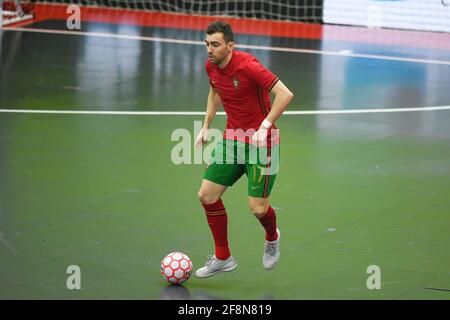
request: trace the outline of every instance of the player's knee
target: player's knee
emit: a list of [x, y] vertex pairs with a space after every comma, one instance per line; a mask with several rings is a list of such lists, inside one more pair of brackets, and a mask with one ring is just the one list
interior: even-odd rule
[[264, 216], [267, 211], [268, 205], [269, 204], [263, 203], [251, 203], [250, 205], [250, 209], [253, 215], [254, 215], [258, 218], [260, 218]]
[[213, 194], [203, 191], [205, 190], [200, 190], [197, 195], [199, 200], [202, 204], [210, 204], [214, 203], [218, 201], [220, 197], [221, 196]]

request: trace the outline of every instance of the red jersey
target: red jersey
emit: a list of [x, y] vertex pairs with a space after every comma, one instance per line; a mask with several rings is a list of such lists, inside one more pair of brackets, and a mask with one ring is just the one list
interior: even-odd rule
[[[271, 106], [270, 95], [269, 93], [278, 80], [278, 77], [268, 70], [251, 54], [234, 50], [230, 61], [223, 69], [207, 60], [205, 66], [211, 85], [219, 95], [225, 111], [227, 115], [227, 121], [226, 130], [224, 134], [225, 139], [233, 139], [249, 143], [253, 132], [258, 129], [270, 110]], [[268, 134], [268, 143], [269, 147], [271, 138], [273, 143], [278, 143], [278, 137], [275, 123]], [[238, 132], [244, 130], [246, 133], [245, 137]], [[236, 133], [236, 129], [241, 129]]]

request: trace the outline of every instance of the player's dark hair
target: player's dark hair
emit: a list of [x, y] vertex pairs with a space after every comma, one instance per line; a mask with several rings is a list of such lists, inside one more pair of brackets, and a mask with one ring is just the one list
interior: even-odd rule
[[207, 27], [206, 32], [209, 36], [215, 33], [222, 33], [224, 37], [224, 39], [226, 43], [230, 42], [234, 42], [234, 37], [232, 29], [230, 25], [224, 22], [220, 21], [216, 21], [212, 23]]

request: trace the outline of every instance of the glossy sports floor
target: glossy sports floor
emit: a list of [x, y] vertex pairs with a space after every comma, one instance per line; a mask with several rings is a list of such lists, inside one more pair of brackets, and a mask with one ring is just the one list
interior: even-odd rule
[[[184, 251], [198, 269], [212, 252], [212, 238], [197, 196], [205, 164], [174, 164], [170, 155], [178, 142], [170, 139], [175, 129], [184, 128], [194, 135], [194, 122], [202, 120], [208, 91], [208, 80], [204, 70], [206, 51], [203, 45], [205, 21], [198, 18], [196, 27], [183, 24], [182, 16], [166, 15], [165, 26], [136, 24], [131, 20], [118, 23], [112, 19], [82, 20], [82, 30], [68, 31], [65, 20], [52, 18], [0, 31], [0, 299], [428, 299], [450, 299], [450, 38], [448, 34], [311, 25], [262, 23], [245, 33], [245, 21], [226, 19], [237, 26], [236, 39], [241, 50], [252, 52], [296, 94], [294, 100], [278, 123], [282, 134], [281, 166], [271, 198], [281, 232], [281, 262], [269, 273], [262, 268], [263, 230], [248, 208], [245, 176], [222, 197], [229, 215], [229, 243], [239, 266], [236, 271], [201, 280], [192, 277], [183, 287], [171, 287], [160, 277], [160, 260], [171, 251]], [[81, 271], [81, 290], [67, 290], [69, 265], [78, 265]], [[382, 288], [369, 290], [367, 284], [374, 280], [367, 268], [378, 265]], [[213, 127], [223, 129], [226, 117], [218, 115]], [[291, 30], [307, 30], [294, 36]]]

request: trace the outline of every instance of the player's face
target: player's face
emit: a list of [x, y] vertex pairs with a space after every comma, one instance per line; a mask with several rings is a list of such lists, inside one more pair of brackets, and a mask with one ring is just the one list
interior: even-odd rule
[[216, 33], [209, 35], [208, 33], [205, 41], [207, 49], [208, 54], [208, 58], [212, 63], [216, 64], [220, 64], [225, 61], [227, 57], [234, 48], [234, 42], [226, 43], [223, 36], [223, 33]]

